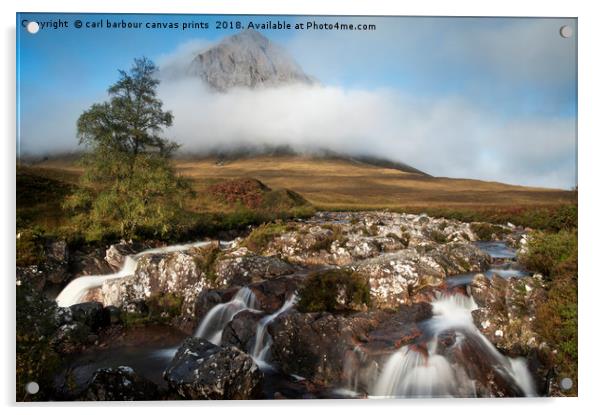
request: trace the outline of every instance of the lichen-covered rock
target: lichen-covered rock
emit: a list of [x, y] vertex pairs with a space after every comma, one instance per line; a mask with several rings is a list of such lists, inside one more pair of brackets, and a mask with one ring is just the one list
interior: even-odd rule
[[475, 325], [496, 347], [512, 355], [526, 355], [530, 350], [541, 347], [541, 341], [534, 328], [535, 310], [546, 298], [544, 284], [541, 278], [535, 277], [513, 278], [505, 279], [495, 275], [490, 281], [482, 274], [478, 274], [468, 288], [479, 308], [472, 312]]
[[81, 400], [98, 401], [131, 401], [154, 400], [159, 398], [158, 388], [155, 384], [140, 376], [132, 368], [125, 366], [121, 366], [117, 368], [112, 368], [100, 369], [95, 372], [89, 384], [80, 398]]
[[186, 339], [164, 373], [164, 377], [168, 384], [169, 389], [185, 399], [251, 399], [258, 398], [260, 394], [260, 384], [262, 380], [262, 374], [252, 358], [238, 349], [230, 346], [222, 347], [214, 345], [202, 339], [193, 337]]
[[453, 220], [431, 218], [425, 215], [415, 215], [387, 212], [320, 212], [310, 219], [302, 222], [290, 222], [277, 234], [272, 236], [265, 246], [260, 246], [258, 252], [267, 255], [278, 255], [293, 263], [304, 265], [334, 265], [343, 266], [366, 259], [376, 257], [384, 253], [400, 251], [408, 247], [418, 247], [456, 242], [469, 242], [477, 239], [469, 224]]
[[450, 243], [436, 246], [428, 250], [424, 249], [411, 248], [395, 253], [382, 255], [353, 265], [353, 269], [368, 276], [369, 280], [372, 306], [383, 308], [395, 308], [402, 304], [411, 303], [415, 295], [422, 289], [439, 285], [449, 276], [469, 272], [485, 270], [491, 260], [488, 255], [471, 244], [467, 243]]
[[215, 283], [218, 287], [242, 286], [272, 278], [293, 273], [295, 269], [292, 265], [275, 256], [259, 256], [250, 251], [246, 248], [242, 247], [227, 253], [214, 264], [214, 272], [216, 276]]
[[197, 297], [202, 290], [211, 286], [211, 282], [204, 271], [200, 270], [193, 254], [188, 252], [172, 252], [174, 253], [144, 255], [139, 260], [134, 275], [118, 279], [111, 279], [104, 282], [101, 289], [104, 306], [113, 305], [127, 309], [133, 304], [146, 300], [154, 295], [172, 294], [182, 299], [182, 305], [181, 316], [192, 316], [194, 312], [194, 306]]

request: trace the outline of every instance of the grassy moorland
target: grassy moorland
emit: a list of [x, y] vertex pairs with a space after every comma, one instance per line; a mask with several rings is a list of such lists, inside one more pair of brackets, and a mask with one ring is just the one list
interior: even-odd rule
[[[497, 211], [519, 212], [523, 208], [543, 208], [576, 202], [576, 193], [563, 190], [508, 185], [502, 183], [465, 179], [440, 178], [346, 160], [297, 156], [259, 157], [235, 159], [224, 163], [212, 158], [193, 160], [176, 160], [176, 167], [181, 174], [191, 179], [197, 195], [188, 207], [194, 211], [223, 210], [224, 206], [218, 204], [210, 197], [205, 197], [207, 188], [226, 179], [255, 178], [273, 189], [289, 189], [301, 195], [319, 210], [363, 210], [386, 209], [392, 210], [445, 212], [460, 211], [472, 212]], [[73, 161], [49, 160], [37, 164], [33, 167], [40, 175], [75, 184], [81, 171]]]

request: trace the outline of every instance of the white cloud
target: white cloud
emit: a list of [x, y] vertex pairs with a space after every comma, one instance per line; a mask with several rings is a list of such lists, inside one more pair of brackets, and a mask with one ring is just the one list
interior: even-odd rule
[[575, 150], [574, 120], [558, 118], [524, 119], [500, 119], [459, 98], [423, 99], [405, 95], [393, 90], [372, 91], [323, 86], [290, 86], [258, 90], [238, 89], [224, 94], [209, 92], [196, 78], [162, 83], [159, 91], [166, 107], [174, 111], [175, 121], [168, 134], [184, 146], [183, 151], [197, 151], [248, 144], [289, 145], [300, 150], [327, 149], [354, 154], [369, 154], [404, 162], [434, 175], [475, 178], [538, 186], [569, 188], [574, 185], [574, 164], [569, 162]]

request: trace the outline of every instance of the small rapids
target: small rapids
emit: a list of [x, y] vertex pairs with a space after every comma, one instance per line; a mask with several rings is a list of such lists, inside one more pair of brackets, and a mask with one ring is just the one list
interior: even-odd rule
[[[425, 334], [430, 337], [423, 344], [414, 344], [403, 347], [389, 357], [370, 391], [370, 397], [376, 398], [391, 397], [401, 398], [412, 397], [473, 397], [477, 396], [474, 380], [469, 378], [463, 359], [471, 359], [464, 354], [479, 350], [479, 357], [484, 359], [510, 388], [525, 396], [536, 396], [534, 384], [524, 360], [509, 358], [501, 354], [473, 324], [471, 312], [477, 308], [473, 298], [459, 294], [439, 294], [433, 302], [433, 317], [425, 323]], [[450, 347], [452, 353], [442, 353], [438, 350], [439, 336], [451, 331], [455, 334], [455, 342]], [[471, 347], [465, 351], [463, 347], [465, 342], [470, 342]]]
[[267, 361], [270, 348], [273, 342], [271, 336], [267, 331], [269, 324], [275, 320], [279, 316], [292, 308], [296, 303], [298, 299], [297, 295], [293, 294], [276, 312], [261, 319], [257, 326], [254, 346], [251, 355], [259, 367], [269, 367]]
[[204, 241], [187, 244], [181, 244], [158, 248], [149, 249], [134, 255], [127, 256], [121, 269], [115, 273], [103, 275], [82, 276], [70, 282], [60, 293], [57, 297], [56, 301], [60, 307], [68, 307], [75, 304], [80, 303], [89, 290], [100, 287], [107, 280], [117, 279], [132, 275], [135, 273], [138, 261], [142, 256], [152, 254], [159, 254], [183, 251], [194, 248], [203, 247], [209, 245], [211, 241]]
[[242, 287], [237, 293], [229, 302], [217, 305], [210, 310], [203, 319], [196, 332], [195, 337], [202, 338], [216, 345], [220, 345], [223, 331], [227, 324], [240, 312], [246, 310], [256, 311], [256, 298], [252, 290], [246, 287]]

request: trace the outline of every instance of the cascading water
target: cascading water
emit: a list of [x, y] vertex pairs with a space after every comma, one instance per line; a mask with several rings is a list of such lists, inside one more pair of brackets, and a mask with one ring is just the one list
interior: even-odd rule
[[237, 293], [229, 302], [217, 305], [211, 309], [203, 319], [195, 334], [196, 337], [202, 338], [216, 345], [220, 345], [223, 331], [226, 325], [240, 312], [244, 310], [259, 311], [255, 309], [256, 298], [252, 290], [246, 287], [242, 287]]
[[445, 332], [453, 331], [455, 340], [451, 347], [459, 351], [467, 337], [477, 346], [490, 361], [496, 373], [520, 393], [526, 396], [536, 396], [534, 385], [524, 360], [520, 359], [512, 359], [502, 355], [474, 325], [471, 313], [477, 306], [472, 298], [459, 294], [446, 295], [440, 294], [432, 303], [434, 316], [425, 323], [425, 330], [430, 337], [424, 345], [412, 345], [403, 347], [389, 358], [371, 390], [371, 397], [469, 397], [476, 396], [475, 380], [469, 378], [462, 364], [451, 362], [448, 357], [437, 353], [439, 336]]
[[149, 249], [134, 255], [127, 256], [121, 269], [115, 273], [104, 275], [82, 276], [70, 282], [60, 293], [57, 297], [56, 301], [60, 307], [67, 307], [80, 302], [89, 290], [100, 287], [107, 280], [122, 278], [134, 274], [137, 266], [138, 261], [142, 256], [152, 254], [158, 254], [182, 251], [194, 248], [203, 247], [209, 245], [211, 241], [205, 241], [188, 244], [171, 245], [166, 247]]
[[268, 353], [273, 341], [271, 335], [267, 332], [267, 328], [271, 322], [273, 322], [276, 318], [290, 309], [295, 305], [298, 299], [296, 293], [287, 299], [284, 303], [276, 312], [261, 319], [257, 326], [254, 346], [251, 355], [260, 368], [271, 367], [266, 361], [268, 357]]

